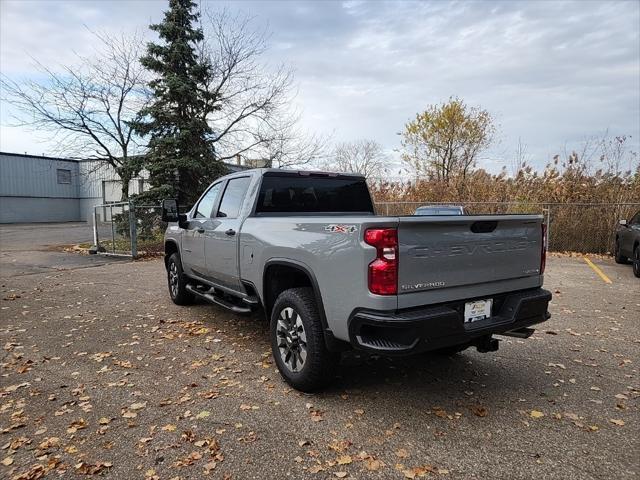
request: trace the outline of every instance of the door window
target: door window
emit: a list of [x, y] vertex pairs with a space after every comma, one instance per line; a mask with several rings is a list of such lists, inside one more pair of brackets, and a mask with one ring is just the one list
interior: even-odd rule
[[237, 218], [250, 182], [250, 177], [241, 177], [229, 180], [218, 209], [218, 217], [233, 218]]
[[219, 195], [222, 186], [222, 182], [219, 182], [211, 187], [200, 201], [197, 207], [196, 211], [195, 218], [207, 218], [211, 217], [214, 205], [215, 205]]

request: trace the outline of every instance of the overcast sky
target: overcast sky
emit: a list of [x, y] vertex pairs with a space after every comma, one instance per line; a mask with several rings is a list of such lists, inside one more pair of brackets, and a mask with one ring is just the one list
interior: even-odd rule
[[[531, 163], [541, 169], [554, 154], [577, 145], [587, 137], [604, 133], [632, 135], [632, 148], [639, 151], [640, 127], [640, 1], [621, 2], [580, 1], [576, 2], [535, 1], [531, 2], [346, 2], [229, 2], [228, 7], [255, 16], [256, 27], [268, 27], [272, 34], [267, 59], [274, 67], [282, 62], [294, 69], [299, 92], [296, 101], [303, 110], [303, 125], [309, 130], [333, 135], [335, 141], [369, 138], [379, 141], [390, 151], [399, 148], [399, 133], [404, 124], [427, 105], [444, 101], [457, 95], [469, 104], [481, 106], [493, 113], [499, 128], [496, 144], [484, 155], [480, 165], [494, 172], [512, 159], [519, 137], [527, 145]], [[47, 65], [72, 61], [74, 51], [88, 53], [92, 39], [87, 29], [113, 31], [146, 30], [149, 23], [159, 21], [168, 1], [58, 1], [0, 0], [1, 72], [14, 79], [34, 76], [31, 55]], [[6, 125], [11, 109], [2, 104], [0, 150], [39, 154], [52, 152], [51, 146], [36, 133]], [[223, 4], [201, 1], [214, 9]]]

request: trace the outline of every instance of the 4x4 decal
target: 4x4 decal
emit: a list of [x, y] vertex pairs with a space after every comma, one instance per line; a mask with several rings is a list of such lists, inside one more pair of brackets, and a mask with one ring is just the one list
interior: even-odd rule
[[358, 226], [354, 225], [331, 224], [326, 226], [324, 230], [327, 231], [334, 233], [352, 233], [357, 231], [357, 227]]

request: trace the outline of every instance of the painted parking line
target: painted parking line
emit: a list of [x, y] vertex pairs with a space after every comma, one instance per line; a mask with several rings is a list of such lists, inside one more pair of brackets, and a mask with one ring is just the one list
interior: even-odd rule
[[606, 274], [588, 258], [585, 256], [583, 256], [584, 261], [589, 265], [594, 272], [606, 283], [611, 284], [612, 282]]

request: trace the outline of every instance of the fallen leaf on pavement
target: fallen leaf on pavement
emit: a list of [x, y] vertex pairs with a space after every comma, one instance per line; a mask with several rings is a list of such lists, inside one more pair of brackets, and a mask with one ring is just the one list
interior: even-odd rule
[[479, 417], [485, 417], [489, 414], [487, 408], [480, 406], [474, 406], [470, 408], [473, 414]]
[[369, 458], [366, 462], [365, 466], [368, 470], [373, 471], [377, 471], [385, 465], [383, 462], [377, 459]]
[[98, 474], [108, 468], [112, 467], [112, 462], [98, 462], [94, 464], [90, 464], [82, 461], [75, 465], [76, 472], [87, 475], [93, 475]]
[[87, 427], [87, 422], [82, 418], [80, 419], [75, 421], [71, 423], [67, 429], [67, 433], [74, 433], [78, 430], [83, 429]]

